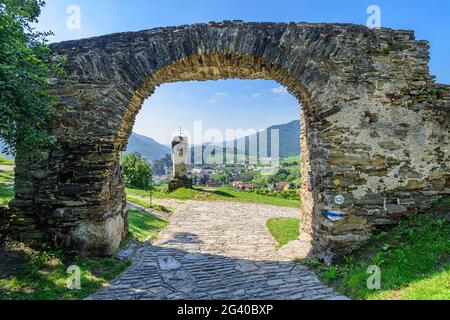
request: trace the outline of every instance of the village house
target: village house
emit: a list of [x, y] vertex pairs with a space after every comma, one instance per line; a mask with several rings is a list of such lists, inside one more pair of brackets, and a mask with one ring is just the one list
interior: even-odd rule
[[280, 191], [281, 191], [289, 190], [290, 186], [290, 183], [288, 182], [279, 182], [275, 184], [275, 188], [279, 190]]
[[243, 191], [241, 190], [244, 190], [249, 191], [258, 189], [258, 185], [254, 184], [246, 184], [242, 183], [240, 184], [236, 184], [235, 189]]

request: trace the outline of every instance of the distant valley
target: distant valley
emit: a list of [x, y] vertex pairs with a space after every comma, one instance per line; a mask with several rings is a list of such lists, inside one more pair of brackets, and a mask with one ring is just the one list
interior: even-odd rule
[[[300, 154], [300, 147], [299, 143], [300, 135], [300, 120], [295, 120], [285, 124], [272, 126], [266, 129], [268, 139], [267, 154], [261, 155], [262, 157], [271, 156], [271, 148], [270, 143], [272, 130], [278, 130], [280, 143], [279, 148], [279, 154], [280, 158], [284, 158]], [[153, 139], [145, 136], [134, 133], [133, 132], [128, 141], [127, 153], [138, 152], [145, 158], [150, 161], [158, 160], [171, 153], [170, 147], [159, 143]], [[237, 140], [236, 142], [230, 141], [220, 144], [219, 148], [215, 148], [219, 153], [222, 146], [223, 148], [221, 153], [232, 154], [236, 146], [245, 146], [246, 150], [236, 149], [236, 154], [243, 156], [244, 154], [248, 154], [249, 141], [257, 141], [257, 136], [262, 136], [258, 132], [256, 135], [248, 136]], [[199, 149], [203, 147], [204, 150], [209, 144], [201, 145], [191, 146], [191, 154], [202, 154]]]
[[134, 133], [132, 133], [128, 141], [128, 145], [125, 153], [132, 153], [137, 152], [141, 154], [145, 158], [150, 161], [157, 160], [163, 158], [167, 154], [171, 154], [171, 149], [167, 146], [161, 144], [157, 142], [153, 139], [145, 136]]

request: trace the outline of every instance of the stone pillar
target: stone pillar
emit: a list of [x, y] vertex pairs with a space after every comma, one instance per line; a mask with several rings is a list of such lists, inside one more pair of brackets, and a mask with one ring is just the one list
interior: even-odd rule
[[188, 178], [187, 174], [188, 166], [188, 152], [189, 150], [188, 145], [188, 141], [187, 137], [179, 135], [175, 137], [172, 141], [172, 152], [173, 170], [172, 179], [169, 183], [169, 190], [170, 192], [183, 187], [188, 188], [192, 188], [192, 180]]

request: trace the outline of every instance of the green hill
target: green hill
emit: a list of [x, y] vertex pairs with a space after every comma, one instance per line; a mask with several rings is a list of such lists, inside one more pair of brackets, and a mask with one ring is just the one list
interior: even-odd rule
[[[300, 154], [300, 120], [295, 120], [288, 123], [279, 125], [275, 125], [268, 128], [260, 132], [255, 135], [248, 136], [244, 138], [237, 140], [237, 145], [245, 145], [246, 150], [246, 154], [248, 154], [249, 146], [250, 141], [258, 141], [258, 145], [262, 143], [258, 140], [263, 137], [263, 135], [267, 134], [267, 155], [262, 154], [261, 157], [268, 156], [272, 156], [271, 143], [272, 137], [272, 133], [274, 130], [278, 130], [279, 138], [279, 157], [283, 159], [288, 157], [295, 156]], [[233, 148], [233, 142], [227, 142], [227, 147]], [[244, 152], [241, 150], [242, 154]]]
[[171, 152], [170, 148], [159, 143], [154, 140], [154, 139], [134, 133], [132, 133], [129, 139], [127, 148], [126, 153], [130, 153], [137, 152], [141, 154], [145, 158], [150, 161], [159, 159], [163, 158], [166, 154], [170, 154]]

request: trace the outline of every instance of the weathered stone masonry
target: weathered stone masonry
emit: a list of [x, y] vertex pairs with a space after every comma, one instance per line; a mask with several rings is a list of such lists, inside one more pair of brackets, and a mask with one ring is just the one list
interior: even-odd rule
[[[118, 153], [125, 148], [136, 115], [145, 99], [153, 93], [156, 87], [164, 83], [189, 80], [244, 79], [272, 79], [287, 87], [302, 105], [302, 207], [302, 232], [311, 236], [314, 253], [326, 260], [351, 251], [377, 231], [387, 227], [404, 215], [429, 208], [431, 204], [449, 192], [449, 126], [450, 86], [437, 85], [429, 74], [429, 47], [427, 42], [415, 40], [413, 32], [387, 29], [371, 30], [361, 26], [342, 24], [266, 23], [246, 23], [235, 21], [153, 29], [139, 32], [117, 34], [51, 45], [56, 57], [66, 56], [69, 81], [52, 80], [52, 88], [61, 98], [59, 115], [53, 122], [53, 130], [58, 142], [53, 150], [41, 150], [17, 162], [16, 196], [9, 214], [9, 231], [17, 237], [34, 242], [51, 242], [56, 246], [86, 254], [111, 254], [125, 234], [127, 220], [123, 180], [118, 160]], [[342, 204], [335, 204], [336, 195], [341, 195]]]

